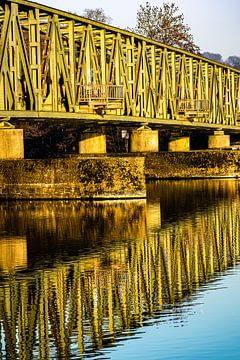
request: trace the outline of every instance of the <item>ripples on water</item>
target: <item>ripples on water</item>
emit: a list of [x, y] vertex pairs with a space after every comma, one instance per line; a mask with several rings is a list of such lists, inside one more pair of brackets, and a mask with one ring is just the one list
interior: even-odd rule
[[[240, 319], [237, 302], [240, 292], [237, 285], [240, 277], [239, 265], [239, 184], [236, 180], [198, 180], [194, 181], [164, 181], [148, 183], [148, 200], [100, 202], [59, 201], [55, 202], [18, 202], [0, 203], [0, 359], [63, 359], [76, 358], [121, 359], [125, 358], [152, 359], [224, 359], [237, 358], [240, 354], [238, 330], [235, 326]], [[224, 341], [221, 336], [226, 338], [230, 346], [222, 348]]]

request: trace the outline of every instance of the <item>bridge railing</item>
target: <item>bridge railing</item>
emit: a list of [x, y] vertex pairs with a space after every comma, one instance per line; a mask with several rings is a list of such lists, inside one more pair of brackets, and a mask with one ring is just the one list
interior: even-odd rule
[[179, 113], [189, 114], [189, 115], [193, 114], [195, 115], [199, 113], [200, 114], [204, 114], [208, 113], [210, 109], [210, 105], [209, 100], [203, 99], [199, 100], [193, 99], [181, 99], [183, 100], [179, 100], [179, 104], [178, 107]]
[[123, 103], [124, 95], [124, 90], [122, 85], [103, 85], [99, 84], [101, 85], [87, 85], [79, 86], [78, 91], [78, 100], [79, 104], [86, 103], [92, 106], [108, 105], [109, 103], [113, 103], [117, 106], [114, 107], [122, 107]]

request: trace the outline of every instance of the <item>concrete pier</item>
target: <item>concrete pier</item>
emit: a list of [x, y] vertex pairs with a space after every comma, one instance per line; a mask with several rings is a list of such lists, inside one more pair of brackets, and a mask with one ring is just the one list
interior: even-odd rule
[[218, 130], [219, 131], [214, 131], [214, 134], [209, 136], [208, 139], [208, 149], [215, 149], [228, 148], [230, 145], [230, 135], [226, 135], [225, 136], [224, 131]]
[[159, 150], [159, 145], [158, 130], [153, 130], [148, 127], [144, 126], [132, 131], [130, 141], [130, 152], [158, 152]]
[[1, 122], [0, 125], [0, 160], [9, 159], [23, 159], [24, 157], [24, 147], [23, 130], [21, 129], [15, 129], [15, 127], [10, 124], [6, 122]]
[[181, 152], [190, 151], [190, 137], [186, 136], [171, 136], [168, 143], [168, 151], [173, 152]]
[[89, 129], [91, 130], [87, 130], [80, 135], [79, 148], [79, 154], [104, 154], [107, 152], [106, 147], [106, 136], [105, 132], [101, 129], [102, 130], [93, 130]]

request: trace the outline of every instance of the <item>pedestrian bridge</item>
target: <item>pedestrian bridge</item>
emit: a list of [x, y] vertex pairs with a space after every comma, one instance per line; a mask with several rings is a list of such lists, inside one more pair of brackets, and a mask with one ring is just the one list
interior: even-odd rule
[[112, 124], [124, 128], [122, 138], [128, 141], [130, 128], [131, 134], [129, 151], [134, 152], [159, 151], [159, 140], [164, 131], [171, 134], [168, 140], [168, 151], [190, 151], [190, 136], [194, 131], [199, 139], [201, 133], [209, 133], [208, 148], [229, 148], [231, 134], [240, 132], [240, 70], [209, 60], [198, 55], [157, 42], [131, 32], [32, 2], [23, 0], [1, 0], [0, 8], [0, 158], [23, 158], [23, 131], [19, 129], [11, 129], [12, 124], [19, 124], [19, 121], [52, 121], [59, 123], [77, 124], [84, 127], [79, 144], [79, 153], [106, 153], [106, 132]]
[[200, 127], [217, 129], [240, 130], [240, 71], [220, 63], [215, 62], [194, 54], [166, 45], [118, 28], [32, 2], [23, 0], [2, 0], [0, 6], [0, 117], [15, 119], [73, 119], [88, 123], [96, 120], [107, 123], [138, 124], [146, 124], [160, 126]]

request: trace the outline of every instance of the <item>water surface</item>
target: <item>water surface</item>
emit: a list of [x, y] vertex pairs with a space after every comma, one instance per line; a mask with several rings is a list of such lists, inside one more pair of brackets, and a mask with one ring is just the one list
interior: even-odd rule
[[44, 202], [0, 202], [0, 359], [78, 359], [82, 358], [115, 359], [237, 359], [240, 355], [239, 327], [240, 313], [238, 303], [240, 292], [239, 240], [240, 236], [239, 191], [240, 183], [236, 180], [198, 180], [194, 181], [162, 181], [148, 183], [148, 200], [96, 202], [66, 201]]

